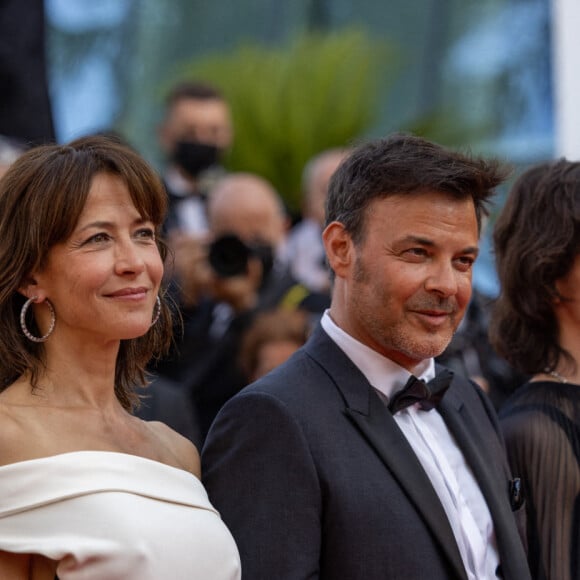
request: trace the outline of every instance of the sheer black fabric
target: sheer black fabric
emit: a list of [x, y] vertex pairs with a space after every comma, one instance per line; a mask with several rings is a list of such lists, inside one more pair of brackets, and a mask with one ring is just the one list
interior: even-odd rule
[[533, 578], [537, 580], [580, 580], [580, 385], [543, 381], [526, 383], [500, 408], [500, 421], [505, 438], [513, 474], [521, 478], [525, 496], [527, 515], [529, 560]]

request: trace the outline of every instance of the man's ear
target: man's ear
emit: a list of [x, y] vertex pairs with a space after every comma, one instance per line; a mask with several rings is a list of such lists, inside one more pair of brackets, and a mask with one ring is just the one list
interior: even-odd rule
[[322, 237], [329, 265], [336, 275], [340, 277], [346, 277], [354, 261], [354, 246], [351, 236], [345, 229], [342, 223], [336, 221], [330, 223], [322, 233]]

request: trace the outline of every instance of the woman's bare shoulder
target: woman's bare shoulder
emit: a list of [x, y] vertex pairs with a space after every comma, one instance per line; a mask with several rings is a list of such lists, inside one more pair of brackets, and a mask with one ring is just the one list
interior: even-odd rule
[[37, 439], [37, 426], [34, 420], [34, 413], [29, 409], [25, 407], [8, 403], [0, 399], [0, 465], [6, 465], [30, 458], [31, 451], [34, 456], [34, 450], [40, 443]]
[[199, 453], [195, 445], [188, 439], [175, 431], [164, 423], [157, 421], [149, 421], [147, 424], [149, 428], [154, 434], [163, 448], [167, 449], [172, 456], [177, 460], [181, 468], [190, 472], [197, 477], [201, 478], [201, 470]]

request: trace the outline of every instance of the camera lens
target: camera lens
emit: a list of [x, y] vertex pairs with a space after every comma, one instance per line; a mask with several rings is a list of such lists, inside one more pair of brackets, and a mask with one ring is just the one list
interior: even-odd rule
[[250, 253], [250, 249], [244, 243], [241, 239], [234, 235], [225, 235], [215, 240], [210, 246], [208, 258], [211, 266], [217, 275], [224, 278], [245, 274], [247, 273], [247, 264]]

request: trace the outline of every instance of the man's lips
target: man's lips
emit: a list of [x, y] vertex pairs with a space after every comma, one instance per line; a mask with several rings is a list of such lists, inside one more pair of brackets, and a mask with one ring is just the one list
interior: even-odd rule
[[416, 313], [427, 316], [439, 317], [446, 316], [453, 314], [455, 312], [452, 310], [414, 310]]
[[419, 310], [415, 309], [411, 311], [424, 321], [428, 322], [431, 325], [441, 325], [446, 323], [452, 315], [456, 313], [455, 309], [445, 310], [439, 310], [441, 309], [433, 310], [425, 310], [423, 309]]

